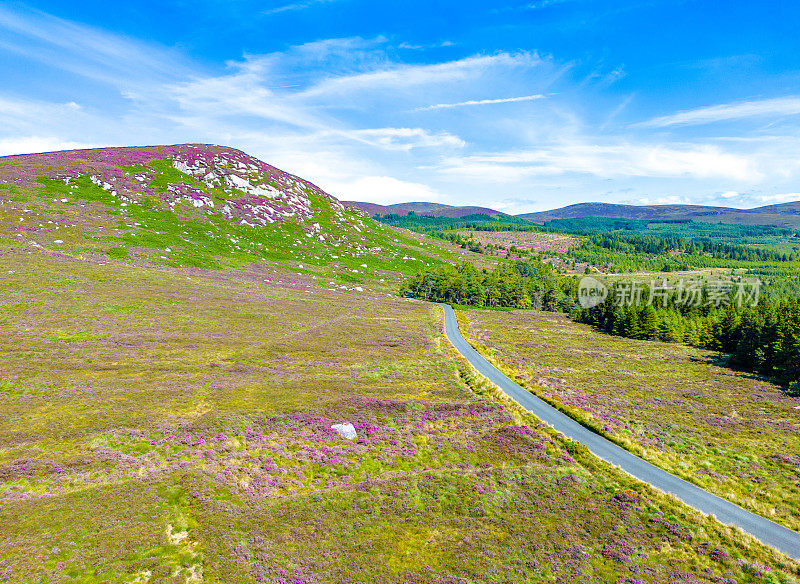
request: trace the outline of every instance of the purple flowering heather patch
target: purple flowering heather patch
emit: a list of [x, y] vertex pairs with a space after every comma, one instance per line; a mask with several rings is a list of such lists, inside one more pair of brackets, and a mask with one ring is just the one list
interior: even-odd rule
[[515, 368], [520, 379], [546, 398], [572, 410], [573, 415], [657, 465], [760, 514], [795, 528], [799, 526], [800, 483], [797, 478], [798, 457], [795, 453], [800, 449], [800, 401], [773, 384], [709, 364], [710, 352], [672, 344], [624, 339], [602, 334], [559, 315], [529, 311], [502, 313], [474, 310], [467, 314], [475, 342], [502, 362]]
[[[0, 326], [6, 339], [0, 360], [0, 579], [12, 582], [159, 582], [468, 584], [506, 582], [705, 581], [786, 566], [763, 550], [743, 547], [709, 521], [577, 450], [572, 456], [561, 438], [532, 418], [473, 392], [440, 331], [440, 310], [429, 305], [384, 294], [322, 290], [315, 281], [320, 265], [291, 274], [281, 265], [247, 259], [234, 269], [189, 268], [140, 260], [112, 262], [72, 248], [41, 250], [28, 243], [43, 233], [106, 245], [136, 236], [136, 212], [153, 202], [164, 220], [141, 237], [163, 253], [195, 223], [208, 226], [260, 224], [258, 233], [268, 233], [270, 218], [288, 235], [303, 212], [303, 195], [334, 225], [337, 213], [310, 185], [229, 149], [200, 146], [74, 152], [15, 159], [0, 168], [28, 168], [31, 189], [42, 196], [29, 206], [22, 188], [2, 190], [0, 213], [29, 228], [35, 219], [39, 231], [16, 231], [24, 245], [0, 246]], [[368, 254], [385, 242], [365, 241], [353, 222], [357, 247], [334, 255]], [[47, 218], [34, 209], [56, 186], [68, 195], [53, 201]], [[347, 441], [330, 428], [334, 423], [352, 423], [358, 439]], [[301, 225], [304, 240], [330, 233], [310, 220]], [[631, 425], [622, 410], [605, 411], [608, 426]], [[69, 200], [73, 185], [93, 198]], [[106, 222], [99, 220], [97, 201], [108, 207]], [[562, 379], [557, 366], [548, 366], [548, 376]], [[174, 240], [157, 239], [168, 228]]]

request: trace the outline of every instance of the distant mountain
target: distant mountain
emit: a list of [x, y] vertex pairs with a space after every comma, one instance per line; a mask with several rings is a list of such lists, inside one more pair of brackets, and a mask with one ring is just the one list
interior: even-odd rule
[[796, 215], [800, 215], [800, 201], [792, 202], [764, 206], [749, 210], [749, 212], [756, 212], [760, 214]]
[[590, 216], [645, 220], [686, 219], [692, 217], [705, 217], [723, 214], [733, 210], [725, 207], [713, 207], [694, 205], [651, 205], [643, 206], [615, 204], [596, 202], [591, 202], [571, 205], [556, 209], [519, 215], [521, 217], [533, 222], [540, 223], [555, 219], [570, 219]]
[[[556, 219], [571, 219], [585, 217], [603, 217], [642, 220], [689, 220], [700, 222], [764, 225], [772, 225], [795, 229], [800, 228], [800, 201], [758, 207], [751, 209], [740, 209], [728, 207], [695, 205], [630, 205], [595, 202], [575, 204], [551, 210], [517, 215], [516, 217], [539, 224]], [[383, 215], [392, 213], [402, 215], [412, 211], [418, 214], [441, 217], [460, 218], [466, 215], [483, 214], [494, 216], [506, 216], [506, 214], [486, 207], [470, 206], [453, 206], [430, 202], [414, 202], [389, 205], [350, 201], [342, 203], [346, 206], [359, 209], [371, 216], [377, 214]]]
[[518, 216], [538, 224], [555, 219], [570, 219], [590, 216], [645, 220], [691, 220], [699, 222], [717, 222], [739, 224], [757, 224], [796, 228], [800, 227], [800, 202], [772, 205], [751, 209], [739, 209], [727, 207], [692, 205], [625, 205], [595, 202], [571, 205], [553, 210], [522, 214]]
[[454, 206], [429, 202], [414, 202], [394, 204], [386, 206], [367, 202], [344, 201], [343, 204], [352, 208], [358, 208], [371, 216], [377, 214], [383, 215], [392, 213], [405, 216], [408, 212], [440, 217], [460, 218], [467, 215], [484, 214], [492, 216], [501, 216], [506, 214], [489, 208], [476, 206]]
[[507, 214], [489, 208], [476, 206], [464, 206], [462, 207], [451, 207], [427, 213], [431, 215], [441, 217], [460, 218], [469, 215], [475, 215], [480, 214], [492, 216], [494, 217], [507, 216]]
[[406, 203], [400, 203], [391, 205], [392, 208], [405, 211], [412, 211], [418, 214], [425, 214], [432, 215], [436, 212], [440, 212], [445, 210], [454, 208], [453, 206], [432, 202], [408, 202]]
[[357, 209], [362, 211], [368, 215], [372, 216], [377, 214], [382, 215], [394, 213], [403, 215], [407, 214], [407, 211], [401, 211], [391, 206], [387, 206], [368, 202], [348, 201], [342, 201], [342, 204], [346, 207], [353, 209]]

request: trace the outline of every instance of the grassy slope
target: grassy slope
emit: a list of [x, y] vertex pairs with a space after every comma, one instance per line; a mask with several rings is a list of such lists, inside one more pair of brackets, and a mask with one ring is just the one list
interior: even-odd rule
[[[439, 582], [612, 581], [634, 576], [661, 583], [692, 577], [697, 581], [796, 581], [798, 566], [622, 475], [557, 437], [483, 386], [443, 340], [437, 308], [386, 296], [395, 279], [423, 264], [463, 258], [461, 250], [348, 213], [312, 185], [263, 165], [250, 184], [285, 189], [279, 199], [288, 205], [308, 197], [305, 212], [299, 203], [290, 218], [252, 228], [255, 217], [244, 205], [265, 203], [231, 187], [205, 185], [177, 167], [187, 159], [181, 148], [68, 153], [67, 159], [18, 158], [0, 160], [0, 330], [4, 337], [0, 359], [0, 582]], [[361, 437], [354, 443], [338, 438], [330, 424], [353, 421]], [[237, 152], [208, 146], [202, 153], [256, 164]], [[177, 191], [195, 201], [212, 198], [215, 210], [172, 197]], [[239, 205], [231, 218], [216, 212], [226, 204]], [[113, 179], [125, 201], [102, 186]], [[353, 293], [357, 283], [374, 292]]]
[[[411, 275], [422, 265], [456, 260], [464, 255], [450, 247], [421, 241], [402, 230], [392, 229], [345, 207], [313, 185], [235, 150], [210, 146], [187, 145], [174, 147], [108, 149], [0, 158], [0, 246], [20, 245], [81, 257], [177, 267], [218, 268], [239, 266], [254, 262], [275, 262], [290, 268], [314, 266], [313, 271], [339, 282], [360, 282], [388, 271]], [[213, 168], [215, 179], [204, 179], [203, 172]], [[240, 179], [238, 187], [230, 182], [231, 177]]]
[[507, 313], [475, 310], [463, 313], [464, 330], [483, 351], [493, 356], [532, 390], [572, 411], [573, 415], [660, 466], [742, 506], [797, 530], [800, 526], [800, 412], [800, 399], [787, 397], [781, 389], [765, 381], [714, 365], [715, 354], [681, 345], [626, 339], [604, 335], [557, 314], [522, 311]]
[[[7, 252], [0, 257], [3, 335], [0, 435], [0, 579], [10, 582], [536, 582], [540, 581], [601, 582], [637, 574], [654, 583], [689, 577], [703, 583], [728, 574], [740, 581], [775, 581], [777, 568], [796, 572], [798, 567], [626, 477], [555, 437], [512, 406], [500, 403], [453, 354], [440, 333], [440, 313], [431, 305], [370, 294], [309, 291], [285, 275], [279, 286], [241, 271], [194, 273], [93, 263], [34, 253]], [[331, 423], [353, 421], [361, 439], [348, 443], [330, 431]]]

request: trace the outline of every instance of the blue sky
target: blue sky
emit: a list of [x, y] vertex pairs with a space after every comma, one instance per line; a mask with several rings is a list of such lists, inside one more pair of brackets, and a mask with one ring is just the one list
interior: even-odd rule
[[310, 0], [259, 1], [168, 0], [121, 3], [79, 1], [0, 2], [0, 155], [80, 147], [205, 142], [234, 146], [316, 183], [338, 198], [387, 203], [418, 200], [484, 205], [516, 214], [584, 201], [715, 204], [746, 207], [800, 199], [800, 3], [788, 1], [530, 0], [517, 2]]

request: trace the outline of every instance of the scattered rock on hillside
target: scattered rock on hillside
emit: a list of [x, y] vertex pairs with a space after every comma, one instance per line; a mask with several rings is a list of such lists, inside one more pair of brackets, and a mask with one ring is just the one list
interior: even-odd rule
[[349, 440], [353, 440], [357, 438], [357, 434], [354, 426], [350, 423], [345, 423], [341, 424], [335, 424], [331, 426], [331, 429], [335, 430], [340, 436]]

